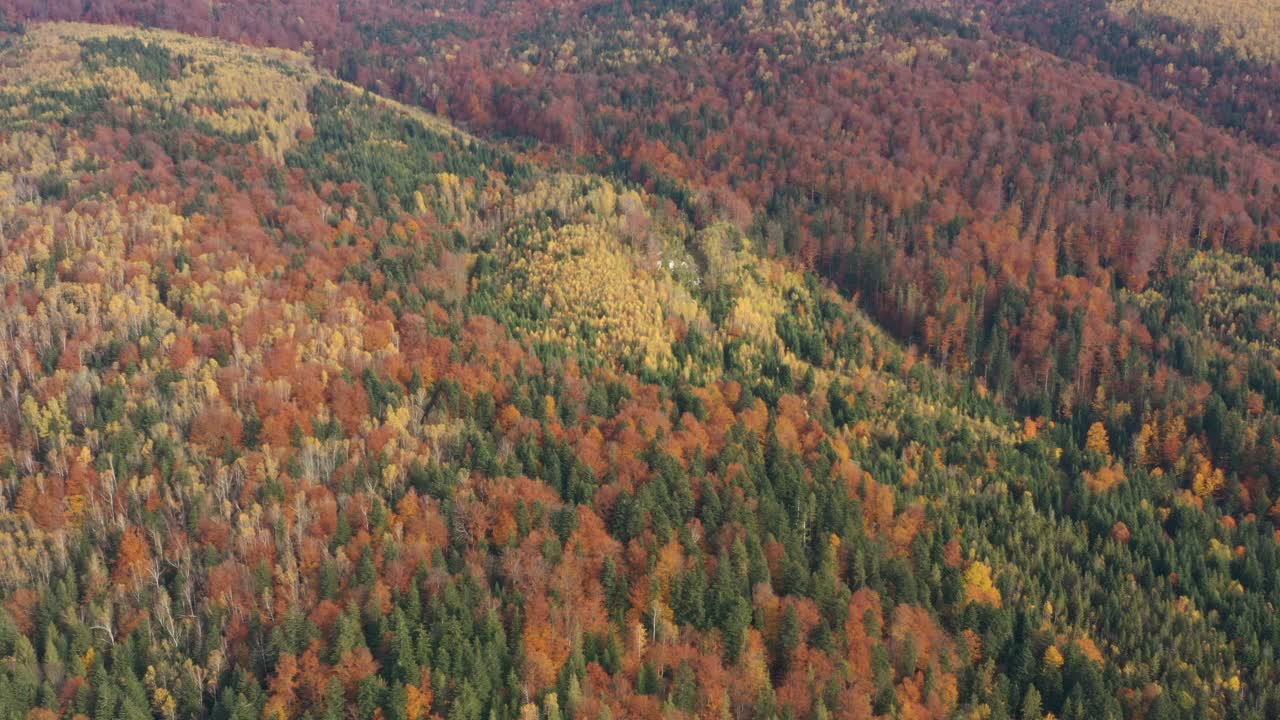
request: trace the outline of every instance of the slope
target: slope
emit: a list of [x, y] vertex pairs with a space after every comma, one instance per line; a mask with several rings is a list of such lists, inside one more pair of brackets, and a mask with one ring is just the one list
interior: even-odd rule
[[[797, 258], [864, 300], [865, 307], [899, 340], [919, 345], [948, 369], [970, 373], [1021, 414], [1060, 422], [1081, 451], [1100, 422], [1118, 456], [1240, 519], [1280, 519], [1280, 383], [1263, 357], [1215, 337], [1197, 303], [1199, 279], [1181, 271], [1223, 250], [1276, 276], [1280, 166], [1268, 146], [1275, 136], [1276, 66], [1225, 47], [1214, 35], [1219, 12], [1197, 15], [1206, 32], [1149, 12], [1117, 13], [1103, 0], [1057, 3], [700, 2], [676, 1], [558, 3], [550, 12], [535, 2], [358, 3], [337, 14], [332, 5], [276, 2], [39, 4], [8, 0], [8, 18], [57, 17], [158, 24], [237, 39], [313, 50], [318, 63], [348, 80], [459, 120], [480, 135], [534, 138], [677, 203], [698, 228], [725, 219], [745, 229], [756, 248]], [[1151, 3], [1179, 16], [1184, 3]], [[1147, 452], [1151, 436], [1158, 436], [1162, 452]], [[1205, 8], [1244, 8], [1233, 1]]]
[[1141, 469], [1117, 468], [1103, 437], [1081, 456], [1046, 423], [1016, 422], [977, 385], [957, 382], [901, 348], [813, 275], [753, 253], [744, 229], [728, 222], [697, 223], [671, 201], [601, 177], [563, 172], [326, 77], [296, 56], [145, 30], [50, 24], [8, 37], [0, 60], [3, 168], [0, 363], [6, 382], [0, 413], [0, 543], [0, 715], [7, 717], [513, 717], [517, 716], [1002, 717], [1050, 710], [1062, 717], [1262, 717], [1275, 709], [1277, 621], [1274, 541], [1258, 522], [1221, 522]]
[[1197, 3], [1168, 0], [1140, 3], [1129, 0], [1087, 0], [1083, 2], [988, 2], [984, 0], [967, 0], [957, 3], [923, 0], [922, 4], [947, 13], [959, 13], [1006, 36], [1017, 38], [1136, 84], [1155, 97], [1171, 99], [1211, 123], [1245, 136], [1273, 153], [1280, 138], [1280, 127], [1273, 109], [1280, 100], [1280, 71], [1275, 44], [1276, 12], [1272, 4], [1230, 0]]

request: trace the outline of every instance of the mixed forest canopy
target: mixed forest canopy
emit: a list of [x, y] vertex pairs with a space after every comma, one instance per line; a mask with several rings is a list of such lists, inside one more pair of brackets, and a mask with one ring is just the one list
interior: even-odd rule
[[0, 718], [721, 718], [1266, 718], [1280, 715], [1280, 552], [1280, 162], [1272, 11], [1248, 2], [598, 2], [0, 2]]
[[[1068, 424], [1079, 447], [1098, 421], [1129, 460], [1143, 434], [1169, 437], [1168, 451], [1145, 462], [1190, 491], [1203, 462], [1224, 481], [1211, 495], [1230, 515], [1280, 515], [1280, 420], [1274, 415], [1280, 383], [1264, 346], [1217, 342], [1199, 299], [1208, 290], [1183, 271], [1199, 253], [1228, 253], [1271, 274], [1280, 255], [1280, 163], [1272, 146], [1280, 81], [1263, 51], [1217, 40], [1232, 25], [1266, 26], [1266, 11], [1232, 1], [1198, 14], [1175, 2], [1148, 4], [1149, 13], [1106, 3], [800, 3], [582, 2], [544, 7], [536, 3], [361, 4], [308, 12], [294, 4], [92, 3], [86, 10], [14, 4], [7, 17], [85, 17], [99, 21], [157, 24], [249, 42], [306, 49], [342, 79], [452, 118], [478, 133], [536, 140], [676, 203], [699, 229], [722, 220], [741, 228], [759, 250], [797, 259], [854, 296], [897, 338], [926, 350], [941, 366], [976, 378], [1019, 414]], [[1252, 311], [1239, 319], [1269, 333], [1275, 315]]]

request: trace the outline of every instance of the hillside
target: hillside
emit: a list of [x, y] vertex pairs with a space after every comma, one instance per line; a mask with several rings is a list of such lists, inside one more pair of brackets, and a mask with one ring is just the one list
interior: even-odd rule
[[948, 14], [957, 13], [998, 33], [1027, 42], [1135, 84], [1153, 96], [1172, 100], [1212, 123], [1248, 138], [1273, 152], [1280, 141], [1280, 120], [1273, 111], [1280, 98], [1280, 68], [1276, 42], [1277, 10], [1273, 4], [1248, 0], [1211, 0], [1206, 2], [1110, 0], [1015, 0], [1011, 2], [922, 0], [922, 4]]
[[[1211, 501], [1221, 469], [1194, 466], [1185, 484], [1164, 479], [1190, 430], [1158, 425], [1132, 462], [1106, 423], [1092, 423], [1078, 445], [1071, 425], [1012, 413], [981, 383], [941, 371], [894, 341], [818, 275], [759, 251], [747, 200], [706, 207], [693, 195], [583, 172], [548, 148], [488, 141], [314, 70], [304, 56], [151, 30], [59, 23], [31, 25], [0, 40], [0, 495], [0, 717], [362, 718], [775, 717], [1272, 717], [1277, 709], [1277, 545], [1267, 522], [1222, 516]], [[1274, 362], [1274, 336], [1230, 331], [1275, 311], [1238, 302], [1239, 293], [1271, 284], [1266, 265], [1224, 251], [1202, 254], [1186, 269], [1204, 290], [1194, 308], [1223, 351]], [[1180, 297], [1143, 291], [1149, 314]]]
[[[157, 24], [234, 39], [310, 50], [319, 65], [356, 84], [452, 118], [480, 136], [542, 142], [539, 156], [631, 181], [676, 204], [697, 229], [724, 221], [742, 228], [757, 253], [794, 259], [854, 296], [889, 333], [951, 371], [973, 377], [1019, 415], [1065, 425], [1080, 451], [1099, 422], [1117, 455], [1240, 520], [1280, 520], [1280, 375], [1249, 343], [1222, 338], [1199, 302], [1214, 284], [1234, 283], [1204, 268], [1255, 264], [1264, 289], [1275, 279], [1280, 255], [1280, 158], [1274, 151], [1280, 78], [1262, 39], [1268, 16], [1257, 4], [1229, 0], [1213, 3], [1001, 2], [609, 2], [578, 0], [547, 10], [537, 2], [357, 3], [336, 14], [322, 4], [233, 1], [225, 4], [108, 2], [63, 7], [5, 0], [10, 19], [54, 17]], [[1248, 317], [1267, 334], [1277, 319], [1261, 308]], [[1223, 35], [1243, 26], [1260, 29], [1240, 39]]]

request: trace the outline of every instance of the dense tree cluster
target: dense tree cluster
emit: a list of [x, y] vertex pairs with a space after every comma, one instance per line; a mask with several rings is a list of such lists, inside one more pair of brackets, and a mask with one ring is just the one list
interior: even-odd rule
[[[308, 49], [349, 84], [323, 75], [295, 53], [250, 49], [158, 31], [54, 24], [5, 29], [0, 64], [0, 718], [688, 717], [1263, 718], [1280, 714], [1280, 584], [1275, 522], [1280, 390], [1274, 329], [1280, 160], [1141, 90], [993, 34], [991, 22], [866, 3], [356, 3], [6, 3], [9, 21], [88, 15]], [[465, 120], [473, 134], [522, 136], [507, 143], [481, 139], [359, 85]], [[841, 291], [853, 291], [889, 332], [878, 329]]]

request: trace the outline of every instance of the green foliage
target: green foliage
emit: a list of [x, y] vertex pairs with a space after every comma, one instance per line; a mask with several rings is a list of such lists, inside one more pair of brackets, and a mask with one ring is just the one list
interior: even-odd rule
[[133, 70], [141, 80], [152, 85], [161, 85], [170, 78], [171, 73], [179, 70], [191, 59], [180, 56], [176, 57], [163, 45], [138, 39], [112, 36], [103, 38], [91, 38], [81, 44], [82, 58], [91, 72], [99, 72], [105, 66], [120, 66]]

